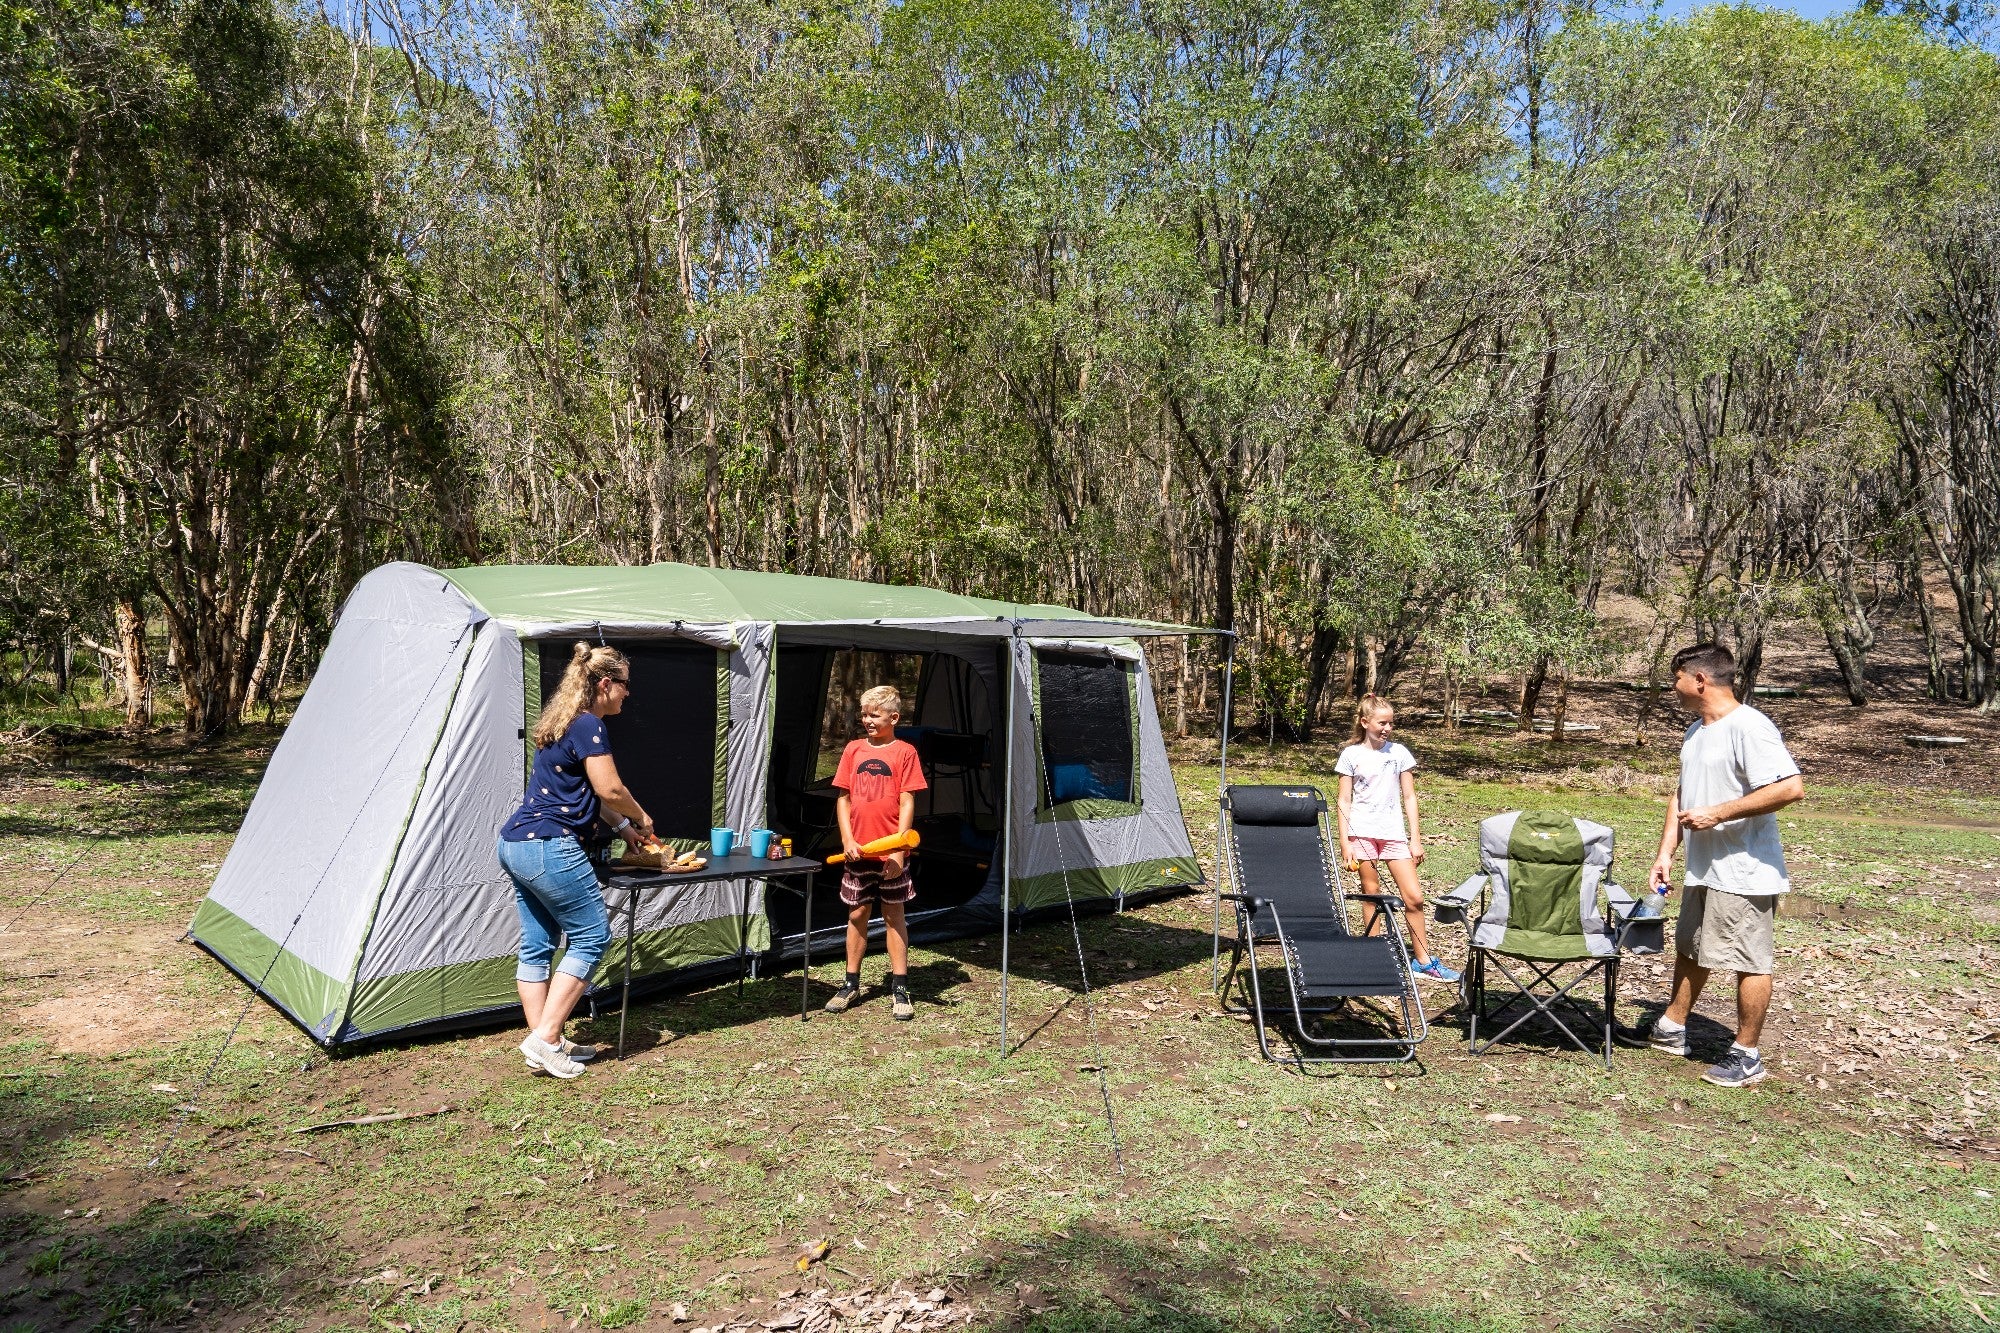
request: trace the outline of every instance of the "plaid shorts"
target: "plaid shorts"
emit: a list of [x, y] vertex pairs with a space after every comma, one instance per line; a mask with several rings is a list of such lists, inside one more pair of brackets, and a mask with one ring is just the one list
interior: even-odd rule
[[907, 862], [901, 874], [893, 879], [885, 879], [882, 862], [870, 861], [849, 866], [843, 871], [839, 897], [850, 907], [860, 906], [864, 902], [903, 904], [914, 900], [915, 892], [910, 866]]

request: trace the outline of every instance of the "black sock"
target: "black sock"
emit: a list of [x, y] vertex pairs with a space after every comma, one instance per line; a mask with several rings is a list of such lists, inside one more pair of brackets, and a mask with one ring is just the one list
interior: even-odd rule
[[907, 991], [908, 977], [906, 973], [892, 973], [890, 979], [892, 991]]
[[859, 987], [860, 976], [860, 972], [846, 972], [845, 988], [858, 991]]

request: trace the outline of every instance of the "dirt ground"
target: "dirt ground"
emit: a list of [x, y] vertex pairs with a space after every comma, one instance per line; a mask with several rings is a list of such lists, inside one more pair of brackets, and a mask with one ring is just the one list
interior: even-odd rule
[[[901, 1329], [1532, 1329], [1931, 1330], [1988, 1327], [2000, 1314], [2000, 980], [2000, 724], [1971, 712], [1927, 708], [1888, 648], [1880, 700], [1850, 709], [1808, 647], [1773, 653], [1765, 682], [1803, 692], [1764, 700], [1808, 772], [1809, 800], [1783, 817], [1796, 889], [1781, 918], [1779, 1002], [1764, 1043], [1774, 1078], [1733, 1095], [1699, 1082], [1699, 1062], [1621, 1052], [1612, 1070], [1540, 1037], [1477, 1059], [1466, 1054], [1450, 988], [1427, 988], [1435, 1027], [1418, 1064], [1305, 1078], [1259, 1062], [1249, 1025], [1219, 1006], [1210, 985], [1211, 899], [1198, 893], [1021, 933], [1012, 944], [1010, 1055], [998, 1059], [999, 942], [974, 938], [914, 952], [918, 1023], [891, 1024], [879, 992], [843, 1019], [798, 1022], [799, 974], [666, 996], [634, 1008], [633, 1057], [565, 1086], [525, 1076], [509, 1029], [468, 1032], [329, 1059], [179, 936], [223, 856], [274, 736], [191, 754], [161, 736], [0, 753], [0, 1329]], [[1570, 716], [1600, 727], [1561, 746], [1491, 728], [1412, 725], [1404, 736], [1422, 759], [1433, 894], [1471, 868], [1476, 819], [1510, 806], [1553, 805], [1612, 823], [1628, 878], [1650, 856], [1679, 729], [1660, 700], [1636, 749], [1644, 693], [1607, 680], [1575, 689]], [[1329, 784], [1337, 742], [1232, 748], [1235, 776]], [[1212, 851], [1213, 744], [1180, 747], [1177, 773], [1199, 853]], [[1661, 1006], [1668, 966], [1651, 957], [1627, 964], [1618, 1017], [1632, 1023]], [[1717, 1057], [1733, 1030], [1730, 988], [1718, 983], [1691, 1025], [1698, 1056]], [[1960, 751], [1916, 750], [1902, 736], [1965, 735]], [[384, 1114], [417, 1117], [302, 1133], [305, 1127]], [[1464, 944], [1441, 929], [1440, 952], [1455, 962]]]

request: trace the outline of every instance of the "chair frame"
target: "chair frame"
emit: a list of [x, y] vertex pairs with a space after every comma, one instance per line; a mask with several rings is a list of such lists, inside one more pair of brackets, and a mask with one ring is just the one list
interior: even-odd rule
[[[1466, 1012], [1468, 1054], [1483, 1055], [1532, 1020], [1539, 1020], [1583, 1053], [1602, 1059], [1608, 1072], [1612, 1067], [1618, 971], [1638, 906], [1623, 888], [1606, 877], [1598, 888], [1607, 905], [1606, 920], [1614, 926], [1612, 954], [1584, 959], [1538, 960], [1473, 943], [1474, 933], [1492, 900], [1491, 874], [1482, 870], [1440, 901], [1439, 925], [1455, 916], [1467, 929], [1468, 959], [1461, 986], [1461, 1004]], [[1575, 991], [1601, 971], [1605, 987], [1601, 1020], [1591, 1014]], [[1488, 1005], [1488, 960], [1515, 989], [1494, 1004]], [[1495, 1022], [1526, 1000], [1529, 1008], [1482, 1042], [1478, 1034], [1481, 1022]], [[1601, 1048], [1587, 1042], [1563, 1020], [1563, 1013], [1601, 1038]], [[1510, 959], [1531, 974], [1525, 979], [1508, 966]], [[1558, 975], [1562, 969], [1574, 966], [1580, 969], [1565, 981]]]
[[[1222, 850], [1225, 871], [1238, 892], [1218, 893], [1218, 898], [1235, 905], [1237, 929], [1228, 967], [1218, 980], [1217, 993], [1225, 1012], [1248, 1015], [1255, 1026], [1261, 1054], [1268, 1062], [1304, 1067], [1319, 1064], [1404, 1063], [1416, 1059], [1416, 1050], [1428, 1033], [1428, 1023], [1411, 968], [1411, 961], [1395, 911], [1403, 906], [1399, 895], [1347, 891], [1329, 840], [1326, 801], [1320, 795], [1315, 826], [1330, 915], [1340, 921], [1344, 931], [1350, 923], [1349, 898], [1369, 904], [1359, 934], [1368, 936], [1379, 918], [1403, 982], [1398, 1000], [1401, 1018], [1378, 1003], [1383, 996], [1339, 996], [1320, 1002], [1304, 995], [1305, 981], [1297, 943], [1286, 930], [1278, 903], [1244, 889], [1232, 809]], [[1267, 1019], [1256, 951], [1258, 943], [1275, 943], [1284, 962], [1294, 1034], [1306, 1045], [1334, 1052], [1321, 1055], [1297, 1048], [1290, 1054], [1274, 1054], [1266, 1027], [1278, 1026]], [[1355, 1000], [1405, 1035], [1374, 1038], [1313, 1036], [1307, 1018], [1323, 1019], [1341, 1013]], [[1275, 930], [1259, 931], [1253, 926], [1257, 912], [1268, 908]], [[1345, 1054], [1348, 1049], [1378, 1051], [1384, 1047], [1397, 1053]], [[1247, 987], [1238, 978], [1239, 969], [1248, 976]], [[1242, 998], [1230, 999], [1233, 984]]]

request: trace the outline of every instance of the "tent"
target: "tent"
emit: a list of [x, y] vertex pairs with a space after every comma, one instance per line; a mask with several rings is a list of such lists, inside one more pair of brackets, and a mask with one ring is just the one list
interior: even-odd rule
[[[518, 802], [532, 754], [526, 735], [579, 637], [619, 646], [632, 661], [632, 700], [609, 724], [621, 774], [671, 842], [696, 847], [714, 826], [778, 828], [807, 855], [837, 847], [828, 774], [854, 723], [842, 702], [884, 678], [901, 681], [907, 702], [902, 734], [916, 745], [932, 784], [917, 806], [923, 850], [911, 933], [921, 940], [989, 931], [1037, 910], [1201, 884], [1164, 747], [1140, 638], [1201, 629], [959, 596], [934, 589], [665, 564], [641, 567], [489, 566], [444, 571], [401, 562], [372, 570], [349, 595], [321, 665], [271, 760], [236, 841], [192, 923], [190, 937], [329, 1048], [420, 1028], [490, 1019], [515, 1006], [513, 889], [493, 854], [497, 830]], [[803, 901], [741, 881], [645, 898], [633, 951], [634, 981], [667, 984], [803, 951]], [[822, 876], [813, 947], [825, 957], [843, 930], [831, 876]], [[598, 972], [607, 979], [622, 969], [622, 938]]]

